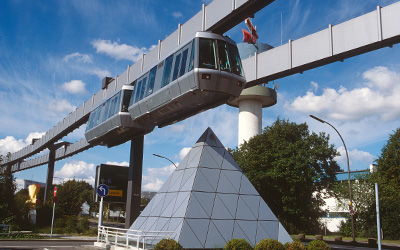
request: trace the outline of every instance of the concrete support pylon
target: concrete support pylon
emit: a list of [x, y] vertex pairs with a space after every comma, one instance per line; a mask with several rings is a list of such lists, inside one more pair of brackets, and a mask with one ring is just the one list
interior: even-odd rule
[[262, 126], [262, 108], [273, 106], [277, 103], [277, 94], [275, 90], [261, 85], [256, 86], [244, 89], [239, 97], [234, 100], [229, 102], [228, 105], [239, 108], [238, 140], [238, 147], [245, 141], [247, 141], [254, 136], [261, 134]]

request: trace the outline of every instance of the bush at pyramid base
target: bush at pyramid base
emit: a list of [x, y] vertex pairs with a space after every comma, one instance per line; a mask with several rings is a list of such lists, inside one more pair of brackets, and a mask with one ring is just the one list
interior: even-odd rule
[[[130, 228], [131, 230], [152, 231], [175, 231], [174, 239], [180, 243], [183, 248], [206, 248], [210, 249], [223, 248], [230, 239], [244, 239], [254, 246], [261, 240], [265, 238], [279, 240], [282, 244], [293, 241], [289, 235], [225, 148], [209, 127], [199, 139]], [[154, 244], [157, 242], [148, 242]]]

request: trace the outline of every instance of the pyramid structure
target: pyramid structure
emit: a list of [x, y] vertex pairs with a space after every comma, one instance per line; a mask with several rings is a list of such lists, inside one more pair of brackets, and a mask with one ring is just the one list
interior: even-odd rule
[[291, 238], [273, 213], [224, 147], [212, 130], [208, 128], [195, 144], [186, 156], [153, 198], [130, 228], [131, 230], [150, 231], [175, 231], [174, 238], [185, 248], [223, 248], [229, 239], [246, 239], [253, 247], [261, 240], [267, 238], [275, 239], [283, 243], [292, 242]]

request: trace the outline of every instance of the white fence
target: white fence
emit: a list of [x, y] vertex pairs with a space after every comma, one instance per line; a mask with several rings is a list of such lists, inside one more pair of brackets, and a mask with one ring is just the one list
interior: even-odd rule
[[104, 243], [107, 245], [113, 245], [117, 247], [121, 247], [127, 249], [153, 249], [156, 244], [162, 239], [167, 238], [173, 238], [175, 232], [171, 231], [142, 231], [126, 229], [116, 228], [102, 226], [98, 228], [98, 232], [97, 243]]

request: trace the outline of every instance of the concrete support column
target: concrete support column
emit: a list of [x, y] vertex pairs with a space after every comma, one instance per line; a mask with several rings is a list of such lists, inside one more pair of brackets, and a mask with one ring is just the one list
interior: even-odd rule
[[141, 187], [142, 181], [142, 170], [143, 156], [144, 140], [144, 136], [139, 136], [131, 141], [130, 160], [129, 166], [128, 177], [127, 198], [126, 207], [125, 228], [129, 228], [140, 214]]
[[46, 203], [48, 197], [51, 189], [52, 189], [54, 172], [55, 160], [55, 150], [56, 152], [54, 145], [52, 147], [48, 147], [50, 148], [48, 165], [46, 183], [44, 195], [44, 199], [43, 203]]
[[261, 134], [262, 126], [262, 101], [255, 99], [256, 100], [247, 99], [239, 101], [239, 120], [238, 142], [240, 146], [244, 141], [248, 141], [253, 136]]

